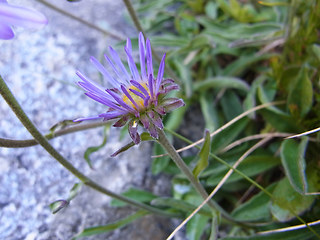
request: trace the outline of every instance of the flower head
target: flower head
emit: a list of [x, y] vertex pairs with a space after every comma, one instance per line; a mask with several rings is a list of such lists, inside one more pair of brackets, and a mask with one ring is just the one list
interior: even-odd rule
[[17, 25], [17, 26], [37, 28], [46, 25], [47, 21], [46, 17], [42, 14], [34, 10], [28, 9], [21, 7], [8, 4], [6, 0], [0, 0], [0, 39], [8, 40], [14, 38], [14, 33], [11, 27], [13, 25]]
[[157, 76], [154, 75], [152, 60], [152, 55], [150, 42], [149, 38], [145, 41], [142, 33], [139, 33], [139, 40], [140, 62], [141, 70], [140, 75], [132, 56], [132, 48], [130, 39], [127, 39], [127, 43], [124, 49], [127, 56], [127, 60], [130, 71], [128, 72], [116, 51], [111, 47], [109, 47], [110, 58], [105, 54], [105, 58], [112, 69], [113, 73], [108, 72], [101, 63], [92, 56], [91, 61], [107, 80], [112, 88], [105, 89], [98, 85], [78, 71], [77, 75], [83, 80], [77, 83], [86, 91], [86, 95], [94, 100], [107, 106], [109, 110], [97, 116], [77, 119], [75, 121], [98, 119], [108, 120], [117, 119], [113, 127], [121, 127], [128, 123], [128, 128], [130, 136], [135, 144], [140, 143], [140, 137], [137, 130], [139, 124], [142, 124], [148, 131], [153, 138], [158, 138], [158, 133], [157, 129], [163, 129], [162, 117], [168, 112], [185, 105], [183, 101], [177, 98], [165, 98], [170, 91], [179, 89], [179, 86], [170, 79], [163, 79], [165, 64], [165, 53], [161, 60]]

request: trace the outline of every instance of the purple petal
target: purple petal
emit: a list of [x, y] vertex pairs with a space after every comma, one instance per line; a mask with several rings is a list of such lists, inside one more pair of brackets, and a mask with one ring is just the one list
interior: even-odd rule
[[152, 75], [153, 77], [153, 72], [152, 57], [152, 53], [150, 41], [148, 38], [146, 41], [146, 45], [147, 61], [147, 68], [148, 76]]
[[[126, 47], [125, 46], [125, 51], [127, 55], [128, 63], [130, 70], [132, 74], [133, 79], [136, 81], [141, 81], [141, 79], [135, 63], [132, 57], [132, 54], [130, 50]], [[129, 39], [128, 40], [129, 42]]]
[[93, 117], [79, 118], [72, 121], [75, 122], [79, 122], [88, 120], [92, 120], [101, 119], [101, 117], [99, 116], [91, 116]]
[[150, 96], [147, 96], [145, 100], [144, 98], [144, 105], [146, 108], [149, 104]]
[[143, 99], [146, 99], [146, 95], [145, 97], [141, 92], [139, 92], [133, 89], [129, 89], [129, 91], [130, 91], [139, 97]]
[[158, 74], [157, 78], [156, 87], [156, 92], [155, 90], [156, 94], [159, 90], [162, 80], [164, 72], [165, 64], [165, 60], [166, 54], [164, 54], [160, 63]]
[[140, 59], [141, 72], [142, 80], [145, 81], [147, 79], [145, 63], [145, 40], [143, 35], [141, 31], [139, 34], [139, 43]]
[[90, 60], [95, 66], [101, 74], [106, 77], [108, 82], [114, 87], [116, 88], [120, 86], [120, 83], [111, 76], [105, 68], [96, 58], [92, 57], [91, 56]]
[[119, 56], [115, 50], [111, 47], [109, 47], [109, 52], [112, 58], [116, 65], [120, 68], [122, 73], [128, 81], [131, 79], [131, 78], [122, 62]]
[[139, 144], [140, 142], [140, 137], [138, 132], [137, 131], [138, 125], [136, 121], [131, 121], [129, 124], [128, 128], [129, 134], [135, 144]]
[[148, 85], [150, 93], [150, 97], [153, 98], [154, 97], [154, 93], [153, 88], [154, 88], [153, 83], [153, 75], [149, 75], [148, 81]]
[[164, 126], [163, 125], [162, 120], [158, 114], [152, 111], [153, 112], [148, 112], [148, 116], [149, 116], [154, 125], [160, 129], [163, 129]]
[[121, 89], [126, 96], [132, 103], [136, 108], [137, 110], [140, 109], [140, 108], [133, 98], [132, 97], [128, 92], [124, 86], [122, 84]]
[[109, 112], [108, 112], [100, 114], [99, 117], [105, 118], [104, 119], [105, 121], [113, 119], [123, 115], [123, 112], [113, 111]]
[[4, 2], [0, 3], [0, 22], [5, 23], [9, 25], [14, 25], [24, 27], [38, 28], [43, 26], [43, 25], [47, 24], [47, 20], [45, 16], [41, 13], [34, 10], [23, 8], [24, 7], [14, 6]]
[[12, 39], [14, 37], [14, 33], [12, 29], [8, 25], [1, 23], [0, 24], [0, 39], [7, 40]]
[[85, 90], [89, 92], [91, 92], [98, 96], [100, 96], [104, 98], [109, 98], [111, 101], [111, 98], [106, 94], [104, 89], [103, 88], [92, 81], [80, 72], [78, 71], [75, 73], [80, 77], [83, 82], [78, 82], [78, 85], [84, 89]]
[[133, 112], [135, 111], [135, 109], [128, 105], [115, 93], [111, 90], [109, 89], [105, 90], [117, 101], [120, 105], [128, 110], [128, 111]]
[[97, 96], [92, 93], [89, 92], [84, 94], [86, 95], [94, 100], [107, 106], [111, 108], [116, 110], [121, 111], [124, 113], [127, 113], [128, 111], [126, 109], [122, 108], [113, 102], [108, 99], [104, 98], [99, 97], [101, 96]]
[[130, 83], [137, 88], [146, 96], [150, 95], [149, 94], [145, 88], [138, 82], [133, 80], [131, 80]]
[[122, 84], [127, 84], [128, 82], [128, 78], [123, 73], [121, 70], [122, 69], [118, 69], [120, 67], [118, 65], [118, 67], [115, 65], [114, 64], [109, 57], [105, 54], [104, 56], [107, 61], [110, 65], [115, 73], [121, 81]]

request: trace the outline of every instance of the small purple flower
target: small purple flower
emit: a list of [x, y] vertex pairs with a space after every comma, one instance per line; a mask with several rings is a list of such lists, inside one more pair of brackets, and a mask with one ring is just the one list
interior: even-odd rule
[[25, 27], [37, 28], [47, 24], [47, 20], [44, 15], [34, 10], [28, 9], [21, 7], [8, 4], [6, 0], [0, 0], [0, 39], [8, 40], [14, 38], [14, 33], [11, 27], [13, 25]]
[[127, 39], [127, 43], [124, 49], [126, 53], [128, 65], [130, 72], [129, 74], [116, 51], [112, 47], [108, 47], [111, 58], [104, 54], [106, 60], [113, 70], [113, 73], [108, 72], [100, 62], [91, 56], [91, 61], [113, 87], [106, 90], [98, 85], [78, 71], [77, 75], [83, 80], [77, 83], [87, 92], [85, 94], [92, 99], [109, 107], [108, 111], [97, 116], [77, 119], [75, 121], [102, 119], [105, 121], [115, 119], [119, 120], [112, 126], [117, 127], [121, 127], [125, 125], [129, 122], [128, 128], [130, 136], [135, 144], [140, 143], [140, 137], [137, 130], [139, 124], [142, 124], [148, 131], [153, 138], [158, 138], [158, 133], [157, 129], [163, 129], [162, 117], [168, 112], [185, 105], [182, 99], [174, 98], [164, 98], [171, 90], [178, 90], [179, 86], [170, 79], [163, 79], [165, 64], [165, 53], [161, 61], [157, 76], [155, 76], [153, 70], [151, 46], [149, 38], [145, 41], [142, 33], [139, 34], [139, 44], [141, 73], [140, 75], [132, 56], [132, 50], [130, 38]]

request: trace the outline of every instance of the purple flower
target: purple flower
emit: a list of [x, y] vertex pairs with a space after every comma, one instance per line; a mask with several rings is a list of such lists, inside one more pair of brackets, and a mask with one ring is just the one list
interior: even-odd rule
[[173, 80], [169, 79], [163, 79], [165, 64], [165, 53], [161, 61], [157, 76], [154, 75], [152, 60], [152, 54], [149, 38], [145, 42], [142, 32], [139, 36], [140, 61], [141, 71], [140, 75], [133, 58], [131, 43], [130, 39], [127, 39], [127, 43], [124, 49], [127, 56], [128, 65], [130, 72], [127, 71], [116, 51], [111, 47], [109, 47], [110, 58], [105, 54], [105, 58], [113, 71], [112, 73], [106, 70], [102, 64], [92, 56], [91, 61], [107, 80], [113, 88], [105, 89], [98, 85], [78, 71], [77, 75], [83, 80], [77, 83], [86, 91], [86, 95], [96, 101], [105, 105], [110, 108], [106, 112], [93, 117], [81, 118], [74, 120], [77, 121], [100, 119], [106, 120], [118, 119], [113, 127], [121, 127], [125, 125], [129, 122], [128, 128], [130, 136], [135, 144], [140, 143], [140, 137], [137, 130], [139, 124], [143, 125], [148, 131], [153, 138], [158, 138], [158, 133], [157, 129], [163, 129], [162, 117], [168, 112], [185, 105], [182, 99], [174, 98], [165, 98], [170, 91], [179, 89], [179, 86], [175, 84]]
[[45, 16], [39, 12], [21, 7], [8, 4], [6, 0], [0, 0], [0, 39], [8, 40], [14, 38], [14, 33], [11, 27], [13, 25], [24, 27], [38, 28], [46, 24], [47, 20]]

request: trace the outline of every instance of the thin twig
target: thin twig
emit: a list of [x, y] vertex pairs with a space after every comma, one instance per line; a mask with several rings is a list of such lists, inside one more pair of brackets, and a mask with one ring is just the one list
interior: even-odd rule
[[83, 24], [104, 34], [120, 41], [124, 39], [124, 38], [113, 33], [107, 31], [85, 20], [70, 13], [60, 8], [59, 8], [52, 4], [44, 0], [35, 0], [50, 8], [66, 16]]

